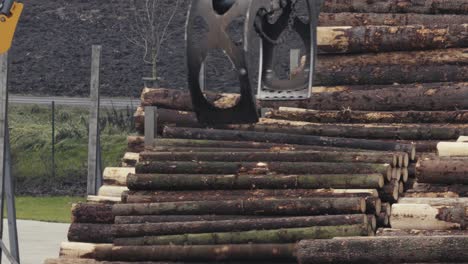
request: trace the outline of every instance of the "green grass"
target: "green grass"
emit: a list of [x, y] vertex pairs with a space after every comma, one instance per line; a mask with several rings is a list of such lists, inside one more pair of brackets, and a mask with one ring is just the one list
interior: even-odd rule
[[[9, 110], [10, 139], [12, 152], [13, 173], [17, 184], [16, 193], [30, 195], [80, 195], [86, 191], [83, 187], [86, 181], [87, 167], [88, 133], [88, 118], [89, 114], [87, 109], [68, 107], [57, 107], [55, 119], [56, 124], [55, 133], [55, 177], [52, 177], [52, 156], [51, 152], [52, 146], [51, 111], [50, 107], [32, 105], [28, 106], [20, 105], [12, 105]], [[126, 137], [133, 131], [133, 113], [132, 109], [120, 110], [111, 109], [107, 111], [101, 111], [100, 125], [101, 131], [101, 143], [103, 167], [118, 165], [126, 149]]]
[[66, 196], [58, 197], [27, 197], [16, 197], [16, 203], [17, 219], [30, 220], [42, 221], [49, 222], [66, 223], [70, 223], [71, 219], [71, 207], [73, 203], [84, 202], [86, 198], [76, 197], [70, 197]]

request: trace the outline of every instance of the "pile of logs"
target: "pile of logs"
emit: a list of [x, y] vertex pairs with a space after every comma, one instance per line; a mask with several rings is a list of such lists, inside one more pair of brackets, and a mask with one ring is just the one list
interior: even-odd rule
[[[145, 88], [142, 94], [142, 105], [135, 114], [137, 131], [144, 132], [144, 106], [158, 106], [157, 127], [159, 135], [154, 146], [145, 146], [142, 136], [128, 136], [128, 149], [121, 168], [108, 168], [105, 173], [105, 184], [97, 197], [89, 197], [89, 203], [75, 205], [72, 210], [73, 222], [69, 231], [69, 242], [63, 243], [59, 259], [47, 260], [47, 264], [155, 263], [384, 263], [466, 262], [468, 242], [468, 155], [467, 151], [468, 115], [468, 0], [390, 0], [326, 0], [318, 32], [319, 55], [314, 85], [310, 99], [297, 101], [257, 101], [265, 114], [258, 124], [207, 127], [197, 121], [187, 90]], [[206, 96], [214, 105], [224, 108], [237, 103], [238, 95], [208, 92]]]

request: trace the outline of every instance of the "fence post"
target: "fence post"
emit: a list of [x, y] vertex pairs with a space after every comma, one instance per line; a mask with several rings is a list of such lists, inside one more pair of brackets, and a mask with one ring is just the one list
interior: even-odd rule
[[55, 101], [52, 101], [51, 108], [51, 113], [52, 111], [51, 117], [52, 129], [52, 133], [51, 138], [52, 136], [51, 144], [52, 144], [51, 148], [52, 154], [51, 152], [52, 158], [52, 178], [55, 178], [55, 138]]
[[145, 148], [152, 148], [154, 145], [155, 140], [157, 131], [157, 107], [151, 106], [146, 106], [145, 109], [145, 125], [144, 134]]
[[100, 100], [99, 96], [100, 78], [100, 63], [102, 46], [92, 45], [91, 83], [90, 88], [91, 88], [91, 101], [89, 127], [88, 161], [88, 168], [87, 191], [87, 195], [97, 195], [98, 191], [102, 184], [101, 151], [100, 147], [99, 114]]
[[[1, 264], [1, 256], [2, 251], [11, 263], [18, 264], [20, 260], [19, 255], [18, 238], [17, 234], [16, 215], [14, 189], [11, 168], [11, 157], [9, 141], [8, 114], [8, 53], [0, 54], [0, 170], [1, 174], [0, 187], [0, 261]], [[4, 207], [5, 201], [7, 206], [8, 222], [10, 249], [8, 250], [3, 240], [3, 227]]]

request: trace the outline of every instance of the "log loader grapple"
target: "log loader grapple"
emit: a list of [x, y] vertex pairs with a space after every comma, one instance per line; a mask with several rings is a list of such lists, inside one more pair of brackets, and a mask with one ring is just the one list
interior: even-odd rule
[[[255, 100], [298, 100], [310, 98], [316, 57], [318, 17], [323, 0], [193, 0], [189, 9], [186, 31], [188, 74], [188, 81], [194, 109], [200, 122], [206, 124], [224, 124], [257, 123], [259, 116]], [[240, 85], [240, 98], [237, 104], [229, 108], [219, 108], [207, 100], [204, 94], [202, 81], [204, 64], [209, 50], [222, 49], [234, 66], [238, 76]], [[289, 41], [282, 37], [282, 33], [287, 30], [295, 31], [300, 37], [306, 49], [301, 58], [301, 65], [288, 79], [280, 78], [275, 71], [273, 59], [277, 45]], [[231, 30], [234, 25], [240, 25], [243, 31], [240, 37], [232, 35]], [[259, 58], [255, 65], [251, 59], [256, 53]], [[254, 89], [256, 82], [257, 88], [256, 96]]]

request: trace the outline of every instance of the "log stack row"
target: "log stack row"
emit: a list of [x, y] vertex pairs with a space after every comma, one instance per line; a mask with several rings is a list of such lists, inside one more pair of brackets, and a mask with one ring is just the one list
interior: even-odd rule
[[[142, 94], [142, 105], [135, 114], [137, 129], [144, 132], [144, 106], [158, 106], [158, 139], [153, 147], [145, 147], [141, 136], [128, 137], [129, 152], [124, 159], [124, 168], [115, 169], [113, 174], [117, 180], [109, 181], [102, 193], [122, 194], [121, 203], [88, 203], [73, 207], [74, 222], [70, 229], [70, 241], [62, 245], [61, 258], [45, 263], [225, 263], [395, 263], [466, 262], [468, 242], [466, 223], [466, 162], [459, 157], [438, 157], [436, 153], [439, 141], [455, 141], [460, 136], [468, 134], [468, 51], [468, 1], [427, 0], [419, 1], [326, 0], [318, 31], [319, 57], [311, 99], [296, 101], [258, 101], [258, 106], [266, 113], [258, 124], [207, 127], [197, 122], [188, 92], [174, 89], [145, 89]], [[206, 97], [215, 105], [224, 109], [239, 101], [238, 95], [207, 92]], [[417, 216], [417, 220], [408, 220], [407, 215]], [[96, 201], [109, 200], [100, 196]], [[377, 237], [372, 237], [378, 226]]]

